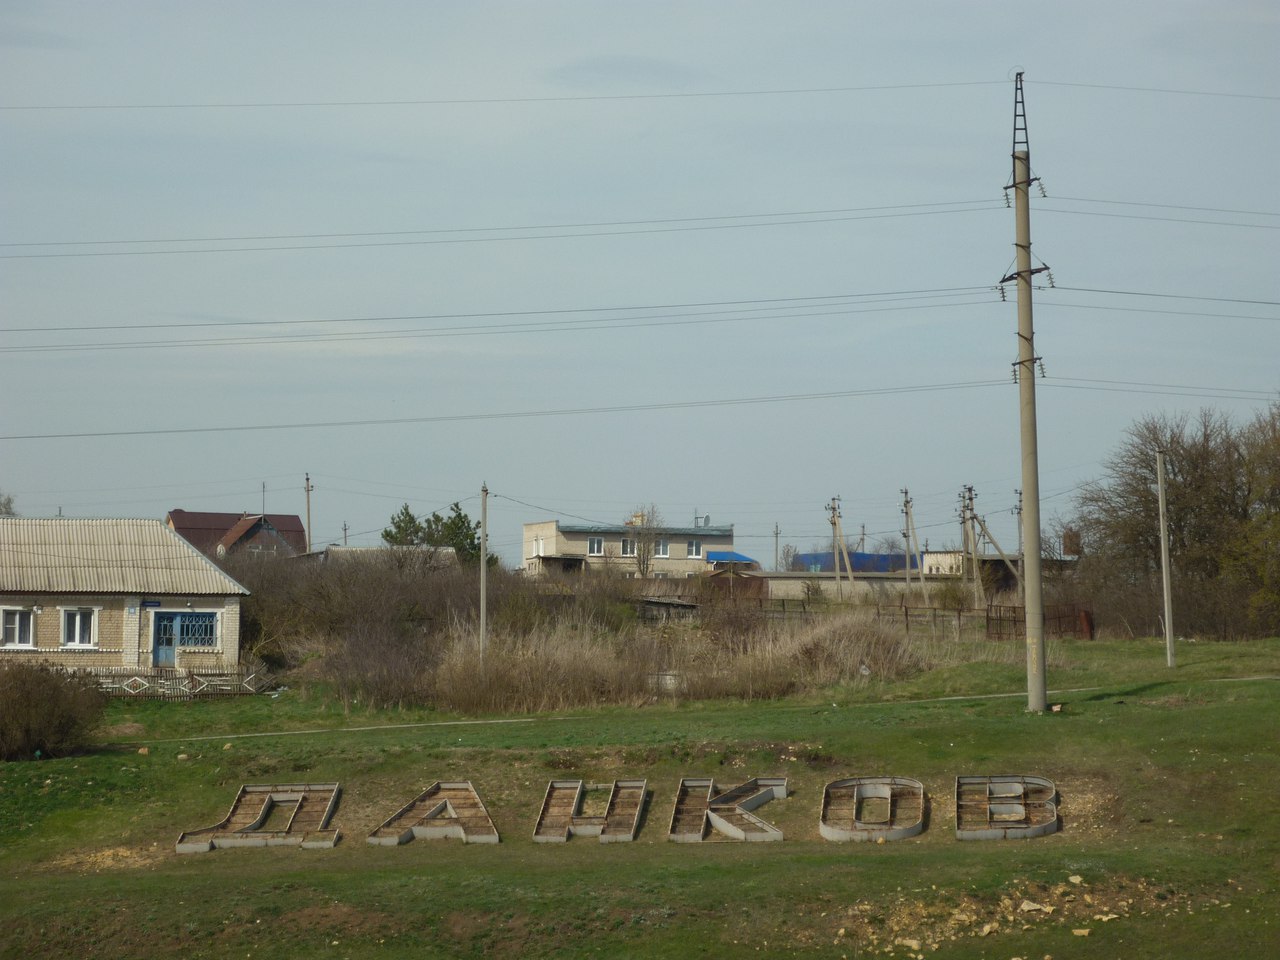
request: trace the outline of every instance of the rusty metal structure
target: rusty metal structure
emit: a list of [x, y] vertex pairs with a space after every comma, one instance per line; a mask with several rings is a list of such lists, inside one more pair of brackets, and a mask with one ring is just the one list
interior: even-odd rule
[[920, 834], [924, 828], [925, 792], [921, 782], [910, 777], [849, 777], [828, 783], [824, 791], [819, 827], [822, 838], [832, 842], [868, 841], [875, 842], [905, 839]]
[[1054, 782], [1040, 776], [1002, 775], [998, 776], [962, 776], [956, 778], [956, 837], [960, 840], [986, 840], [1039, 837], [1058, 831], [1057, 791]]

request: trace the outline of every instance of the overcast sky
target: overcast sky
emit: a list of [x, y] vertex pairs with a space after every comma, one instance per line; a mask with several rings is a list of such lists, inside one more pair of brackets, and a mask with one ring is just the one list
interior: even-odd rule
[[934, 548], [959, 541], [955, 498], [966, 483], [1005, 548], [1017, 546], [1013, 508], [1020, 475], [1014, 289], [1002, 303], [997, 282], [1013, 268], [1014, 213], [1003, 200], [1010, 179], [1015, 71], [1024, 69], [1032, 165], [1048, 196], [1032, 198], [1033, 251], [1056, 285], [1036, 292], [1041, 487], [1046, 522], [1063, 513], [1137, 417], [1213, 407], [1245, 420], [1280, 391], [1280, 56], [1280, 7], [1269, 0], [1041, 3], [683, 2], [174, 2], [7, 0], [0, 16], [0, 486], [23, 516], [162, 516], [169, 510], [261, 511], [306, 514], [303, 474], [312, 476], [313, 542], [372, 543], [402, 502], [425, 514], [458, 500], [475, 519], [488, 482], [492, 548], [518, 566], [523, 521], [618, 522], [640, 504], [656, 503], [669, 523], [734, 523], [738, 549], [772, 566], [776, 537], [803, 550], [830, 539], [825, 504], [840, 495], [846, 532], [900, 530], [903, 487], [911, 490], [918, 534]]

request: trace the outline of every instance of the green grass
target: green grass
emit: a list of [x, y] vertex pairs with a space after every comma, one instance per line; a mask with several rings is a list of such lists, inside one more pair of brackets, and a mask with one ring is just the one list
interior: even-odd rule
[[[1018, 651], [953, 650], [946, 665], [896, 685], [869, 683], [803, 699], [607, 708], [486, 725], [424, 711], [343, 713], [315, 690], [195, 704], [113, 703], [103, 746], [84, 756], [0, 767], [0, 957], [487, 957], [887, 956], [895, 940], [919, 940], [925, 957], [1194, 957], [1217, 952], [1264, 956], [1276, 953], [1280, 831], [1273, 806], [1280, 778], [1274, 679], [1222, 682], [1224, 678], [1280, 675], [1280, 640], [1250, 643], [1183, 645], [1176, 671], [1165, 668], [1163, 644], [1153, 641], [1055, 645], [1048, 682], [1062, 713], [1027, 716], [1024, 696], [999, 697], [1026, 682]], [[345, 790], [336, 821], [345, 838], [334, 850], [248, 849], [178, 857], [176, 835], [220, 820], [241, 783], [340, 780]], [[787, 834], [783, 844], [669, 844], [664, 835], [678, 778], [699, 774], [729, 785], [751, 776], [787, 775], [792, 795], [758, 811]], [[535, 845], [530, 838], [546, 781], [552, 778], [646, 777], [652, 794], [640, 835], [634, 844]], [[817, 828], [823, 785], [838, 777], [870, 774], [914, 775], [930, 792], [931, 821], [920, 838], [883, 845], [836, 845], [821, 840]], [[1032, 841], [958, 843], [949, 806], [955, 775], [1033, 772], [1057, 781], [1064, 831]], [[503, 837], [498, 847], [419, 841], [397, 848], [369, 847], [363, 836], [432, 780], [466, 777], [477, 785]], [[1024, 900], [1055, 907], [1053, 913], [1018, 910]]]

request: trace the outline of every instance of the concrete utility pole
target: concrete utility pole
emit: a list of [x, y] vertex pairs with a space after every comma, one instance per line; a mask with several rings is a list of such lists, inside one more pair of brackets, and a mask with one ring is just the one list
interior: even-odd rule
[[777, 571], [779, 566], [780, 559], [779, 554], [779, 545], [780, 529], [776, 521], [773, 533], [775, 541], [775, 555], [774, 570]]
[[843, 596], [840, 566], [840, 521], [839, 497], [833, 497], [828, 505], [829, 519], [832, 529], [832, 542], [833, 570], [835, 574], [837, 587], [837, 598], [842, 600]]
[[[311, 553], [311, 531], [312, 527], [311, 514], [311, 494], [315, 489], [309, 478], [309, 473], [304, 475], [304, 490], [306, 497], [306, 514], [307, 518], [306, 523], [305, 539], [306, 553]], [[265, 501], [264, 503], [264, 515], [265, 513]]]
[[483, 662], [487, 640], [487, 560], [488, 550], [487, 507], [488, 491], [486, 482], [482, 482], [481, 495], [481, 545], [480, 568], [480, 622], [479, 626], [480, 638], [480, 655]]
[[974, 609], [981, 609], [985, 604], [985, 599], [979, 554], [980, 546], [975, 501], [976, 495], [972, 485], [966, 485], [960, 494], [963, 547], [965, 558], [964, 568], [968, 570], [972, 582]]
[[1165, 467], [1163, 451], [1157, 451], [1157, 471], [1163, 595], [1164, 627], [1166, 644], [1167, 666], [1174, 669], [1176, 664], [1172, 617], [1171, 574], [1166, 504]]
[[1019, 390], [1023, 510], [1024, 596], [1028, 698], [1027, 711], [1043, 712], [1047, 706], [1042, 569], [1035, 376], [1039, 357], [1035, 354], [1032, 305], [1032, 275], [1048, 268], [1033, 269], [1031, 258], [1029, 187], [1032, 182], [1023, 87], [1023, 72], [1016, 74], [1013, 150], [1013, 188], [1015, 195], [1016, 234], [1016, 272], [1004, 280], [1016, 279], [1018, 315], [1018, 359], [1014, 367]]

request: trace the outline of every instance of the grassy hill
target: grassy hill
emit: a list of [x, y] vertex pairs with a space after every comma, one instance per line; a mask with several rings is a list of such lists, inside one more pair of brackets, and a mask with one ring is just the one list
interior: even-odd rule
[[[1052, 649], [1049, 681], [1059, 713], [1027, 716], [1019, 651], [975, 661], [963, 656], [897, 683], [868, 682], [792, 699], [651, 704], [487, 720], [421, 711], [344, 711], [319, 688], [304, 687], [269, 696], [193, 704], [113, 703], [98, 749], [76, 758], [0, 765], [0, 957], [783, 957], [1197, 957], [1221, 952], [1268, 957], [1280, 948], [1280, 828], [1274, 815], [1280, 768], [1276, 720], [1280, 641], [1185, 644], [1172, 671], [1158, 642], [1065, 643]], [[344, 791], [335, 821], [344, 839], [331, 851], [278, 847], [177, 855], [177, 835], [221, 820], [241, 783], [339, 781]], [[669, 843], [665, 831], [682, 776], [710, 776], [728, 788], [752, 776], [787, 776], [791, 795], [757, 811], [786, 833], [782, 844]], [[817, 832], [823, 788], [830, 780], [859, 775], [915, 776], [929, 791], [929, 820], [922, 836], [881, 845], [828, 843]], [[957, 775], [1035, 773], [1057, 781], [1062, 832], [1035, 840], [961, 843], [954, 838], [954, 779]], [[651, 797], [635, 843], [603, 845], [581, 837], [561, 846], [532, 843], [534, 822], [548, 780], [646, 777]], [[436, 779], [471, 779], [503, 836], [497, 847], [422, 840], [394, 848], [368, 846], [365, 835]]]

